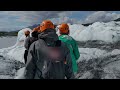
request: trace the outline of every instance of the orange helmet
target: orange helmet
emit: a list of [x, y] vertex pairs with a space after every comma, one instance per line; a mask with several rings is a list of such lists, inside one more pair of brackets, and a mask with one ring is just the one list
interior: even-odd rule
[[40, 30], [40, 26], [39, 26], [35, 28], [34, 28], [32, 32], [38, 32]]
[[27, 37], [30, 33], [30, 31], [28, 30], [24, 32]]
[[64, 23], [62, 23], [58, 28], [61, 34], [68, 34], [69, 32], [69, 28], [68, 24]]
[[49, 20], [45, 20], [41, 23], [40, 27], [40, 31], [38, 32], [42, 32], [47, 29], [54, 29], [54, 24]]

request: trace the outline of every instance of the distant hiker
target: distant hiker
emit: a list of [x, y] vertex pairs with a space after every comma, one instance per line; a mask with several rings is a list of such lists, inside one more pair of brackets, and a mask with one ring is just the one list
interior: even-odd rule
[[32, 44], [29, 49], [27, 60], [26, 66], [24, 74], [25, 79], [66, 79], [64, 78], [70, 79], [74, 79], [74, 76], [72, 68], [72, 62], [69, 49], [67, 48], [65, 44], [60, 41], [57, 34], [56, 33], [53, 23], [49, 20], [46, 20], [41, 23], [38, 38], [38, 40], [33, 43]]
[[59, 40], [60, 40], [66, 44], [70, 51], [70, 52], [72, 59], [73, 70], [75, 74], [79, 71], [78, 70], [77, 61], [80, 56], [79, 49], [78, 51], [78, 46], [75, 40], [70, 36], [69, 35], [70, 32], [68, 24], [64, 23], [60, 24], [62, 25], [59, 25], [58, 29], [59, 31], [60, 37], [59, 35]]
[[[28, 30], [24, 32], [24, 33], [26, 37], [26, 39], [30, 37], [30, 31]], [[27, 52], [27, 48], [24, 53], [24, 57], [25, 63], [26, 63], [28, 51]]]
[[31, 34], [32, 37], [30, 37], [26, 38], [25, 43], [24, 45], [26, 49], [25, 52], [24, 57], [25, 63], [26, 65], [27, 59], [28, 51], [31, 44], [38, 39], [38, 33], [36, 28], [34, 28]]
[[28, 51], [30, 46], [34, 41], [36, 41], [38, 38], [38, 30], [35, 28], [34, 28], [31, 34], [32, 37], [27, 38], [25, 41], [25, 47]]
[[30, 36], [30, 31], [28, 30], [27, 29], [24, 33], [26, 37], [26, 38]]

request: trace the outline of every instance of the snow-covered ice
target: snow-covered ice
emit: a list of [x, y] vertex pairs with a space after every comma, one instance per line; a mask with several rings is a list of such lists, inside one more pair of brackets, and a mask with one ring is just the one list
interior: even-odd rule
[[74, 37], [76, 40], [81, 41], [96, 40], [101, 40], [106, 42], [110, 42], [112, 43], [116, 42], [120, 40], [120, 22], [111, 21], [111, 22], [106, 23], [100, 22], [96, 22], [91, 25], [87, 26], [89, 27], [84, 27], [84, 26], [80, 24], [70, 25], [70, 30], [71, 34], [70, 35]]
[[25, 68], [24, 66], [23, 68], [19, 69], [16, 74], [14, 79], [24, 79], [24, 74], [23, 76]]
[[107, 52], [105, 50], [101, 50], [96, 48], [79, 48], [80, 53], [80, 57], [78, 61], [78, 62], [84, 60], [88, 61], [89, 60], [94, 58], [103, 57]]
[[88, 60], [96, 58], [104, 57], [114, 55], [120, 55], [120, 50], [119, 49], [115, 49], [110, 52], [108, 52], [105, 50], [101, 50], [97, 48], [79, 48], [80, 54], [80, 59], [79, 57], [78, 62], [84, 60], [88, 61]]

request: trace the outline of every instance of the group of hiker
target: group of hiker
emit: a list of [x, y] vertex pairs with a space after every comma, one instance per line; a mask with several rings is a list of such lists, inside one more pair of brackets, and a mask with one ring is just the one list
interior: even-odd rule
[[[69, 35], [70, 33], [69, 25], [67, 23], [63, 23], [56, 27], [58, 28], [56, 29], [54, 24], [49, 20], [44, 20], [40, 25], [32, 30], [31, 37], [30, 36], [30, 31], [25, 31], [26, 40], [25, 41], [25, 45], [24, 45], [26, 49], [24, 54], [25, 64], [26, 64], [24, 74], [25, 79], [75, 79], [76, 74], [77, 76], [78, 70], [77, 61], [80, 56], [80, 54], [78, 48], [77, 42]], [[58, 30], [59, 31], [59, 35], [55, 32]]]

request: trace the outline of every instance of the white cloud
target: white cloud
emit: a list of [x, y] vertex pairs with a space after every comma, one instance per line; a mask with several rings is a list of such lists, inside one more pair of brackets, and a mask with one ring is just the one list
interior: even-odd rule
[[16, 16], [20, 18], [16, 19], [16, 21], [21, 22], [25, 22], [31, 24], [31, 25], [37, 23], [41, 23], [42, 20], [54, 18], [63, 17], [67, 16], [67, 15], [72, 13], [72, 11], [3, 11], [5, 12], [1, 12], [7, 14], [7, 15]]
[[87, 17], [83, 23], [91, 23], [99, 21], [100, 22], [108, 22], [112, 20], [114, 20], [120, 17], [120, 14], [112, 13], [105, 11], [98, 11], [96, 12], [95, 12], [91, 14]]
[[50, 20], [54, 22], [54, 24], [58, 24], [65, 23], [74, 24], [81, 23], [81, 22], [73, 18], [68, 18], [70, 17], [64, 16], [66, 17], [54, 18]]
[[[22, 26], [26, 27], [25, 26], [27, 27], [27, 25], [33, 25], [39, 23], [37, 24], [41, 23], [41, 21], [46, 19], [57, 18], [61, 16], [63, 13], [63, 17], [65, 14], [66, 16], [68, 12], [62, 11], [0, 11], [0, 17], [2, 17], [0, 20], [0, 25], [3, 30], [3, 28], [7, 28], [10, 29], [8, 28], [19, 27], [24, 27]], [[21, 22], [21, 26], [19, 26], [20, 24]]]
[[33, 17], [45, 19], [52, 18], [59, 17], [59, 13], [63, 12], [65, 11], [5, 11], [3, 12], [9, 15], [22, 17], [26, 17], [26, 19], [31, 18], [35, 18]]
[[[105, 22], [118, 18], [120, 15], [115, 13], [112, 13], [104, 11], [84, 11], [87, 12], [87, 15], [86, 14], [86, 13], [79, 11], [77, 11], [82, 13], [82, 15], [84, 15], [88, 16], [85, 20], [82, 19], [86, 17], [84, 17], [80, 20], [78, 20], [73, 17], [74, 18], [69, 18], [69, 17], [72, 13], [74, 17], [75, 11], [0, 11], [0, 28], [9, 28], [7, 29], [17, 27], [21, 28], [19, 27], [25, 27], [36, 24], [40, 24], [42, 20], [48, 19], [52, 19], [51, 20], [55, 22], [53, 23], [57, 23], [59, 24], [63, 22], [68, 23], [72, 23], [70, 24], [77, 23], [81, 23], [81, 22], [85, 23], [89, 23], [99, 21], [103, 21]], [[81, 16], [80, 17], [81, 19]]]

